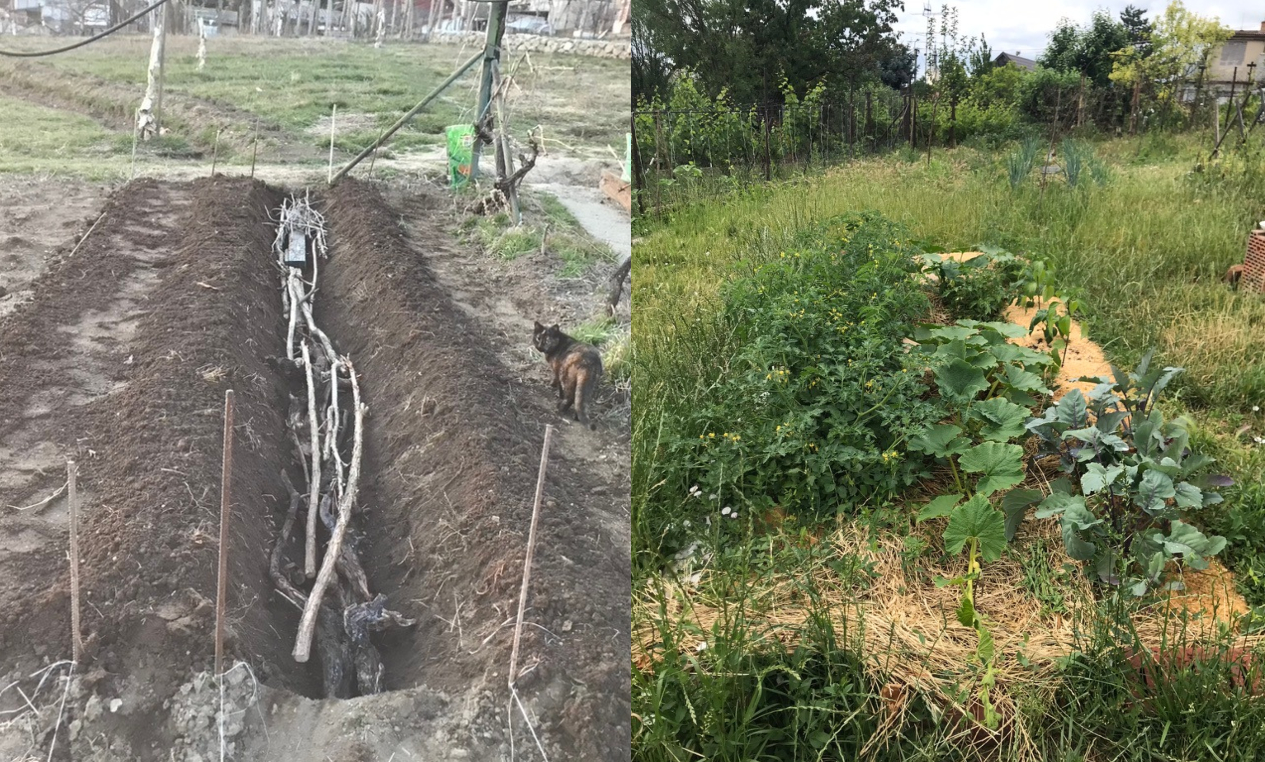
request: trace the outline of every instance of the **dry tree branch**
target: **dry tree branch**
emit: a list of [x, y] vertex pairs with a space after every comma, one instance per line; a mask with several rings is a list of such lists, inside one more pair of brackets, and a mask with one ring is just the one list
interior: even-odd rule
[[305, 574], [309, 579], [316, 575], [316, 525], [321, 462], [319, 442], [319, 434], [315, 403], [315, 389], [312, 364], [306, 339], [301, 345], [307, 385], [311, 452], [311, 461], [310, 493], [308, 505], [307, 530], [305, 552]]
[[326, 550], [322, 565], [304, 610], [293, 654], [296, 661], [302, 663], [309, 660], [313, 633], [322, 598], [334, 575], [351, 514], [352, 506], [356, 498], [363, 448], [363, 421], [365, 406], [361, 403], [360, 392], [355, 369], [349, 359], [343, 358], [342, 362], [346, 365], [352, 384], [354, 412], [354, 443], [347, 490], [340, 498], [338, 520]]
[[297, 518], [298, 507], [304, 498], [294, 487], [286, 471], [282, 468], [281, 477], [290, 495], [290, 506], [280, 534], [273, 548], [270, 558], [270, 574], [278, 590], [285, 599], [301, 610], [306, 602], [306, 596], [292, 585], [288, 578], [281, 572], [281, 561], [285, 545], [288, 541]]
[[25, 511], [44, 507], [60, 496], [67, 488], [69, 482], [65, 483], [47, 497], [31, 505], [23, 507], [12, 505], [7, 506], [8, 508], [19, 511]]

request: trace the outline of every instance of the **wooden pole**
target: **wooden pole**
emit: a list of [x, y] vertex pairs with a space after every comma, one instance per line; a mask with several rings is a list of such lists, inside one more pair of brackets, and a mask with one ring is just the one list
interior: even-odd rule
[[516, 679], [520, 639], [530, 581], [530, 576], [536, 541], [538, 523], [548, 459], [550, 441], [553, 430], [553, 425], [546, 425], [545, 435], [542, 450], [529, 533], [515, 629], [510, 660], [508, 683], [512, 688]]
[[215, 675], [222, 675], [224, 622], [225, 618], [228, 568], [227, 567], [231, 502], [232, 441], [234, 410], [234, 391], [230, 389], [225, 392], [225, 412], [223, 438], [223, 451], [221, 497], [221, 513], [216, 610], [215, 643]]
[[69, 526], [69, 544], [72, 630], [72, 658], [77, 664], [81, 661], [84, 649], [81, 625], [78, 536], [77, 473], [77, 464], [71, 459], [67, 461], [68, 480]]
[[441, 95], [449, 86], [485, 57], [481, 50], [463, 64], [421, 101], [382, 134], [373, 144], [366, 148], [333, 176], [331, 184], [344, 176], [361, 161], [371, 155], [395, 133], [424, 108]]
[[[500, 60], [500, 47], [505, 29], [505, 22], [508, 0], [496, 0], [489, 4], [489, 14], [485, 45], [482, 55], [483, 60], [477, 106], [474, 123], [480, 124], [489, 110], [493, 91], [494, 70]], [[471, 179], [477, 178], [482, 143], [475, 141], [471, 164]]]
[[156, 87], [156, 97], [154, 106], [155, 124], [155, 135], [161, 137], [163, 115], [162, 106], [164, 87], [165, 69], [165, 43], [167, 30], [171, 16], [169, 10], [171, 3], [165, 3], [160, 11], [162, 20], [159, 33], [158, 52], [158, 73]]

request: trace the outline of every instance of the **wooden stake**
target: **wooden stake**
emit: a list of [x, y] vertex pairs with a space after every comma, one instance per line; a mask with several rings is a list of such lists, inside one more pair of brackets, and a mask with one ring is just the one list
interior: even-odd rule
[[78, 513], [76, 484], [77, 464], [71, 459], [67, 461], [68, 480], [69, 524], [69, 543], [71, 596], [72, 636], [72, 657], [75, 663], [81, 663], [84, 650], [81, 626], [79, 573], [78, 530]]
[[536, 542], [538, 522], [548, 458], [550, 441], [553, 430], [553, 425], [547, 425], [543, 445], [528, 540], [516, 622], [511, 653], [508, 682], [512, 689], [516, 679], [520, 639], [530, 580], [531, 569]]
[[259, 132], [258, 118], [255, 124], [255, 130], [250, 178], [253, 178], [255, 173]]
[[[310, 656], [311, 644], [323, 596], [334, 576], [337, 563], [341, 555], [343, 542], [357, 493], [363, 447], [363, 418], [366, 407], [362, 404], [355, 368], [345, 356], [341, 361], [346, 367], [351, 380], [355, 413], [353, 450], [346, 491], [339, 500], [338, 519], [325, 553], [320, 571], [306, 603], [300, 623], [293, 654], [294, 661], [302, 663], [307, 662]], [[316, 507], [309, 507], [314, 513]]]
[[332, 168], [334, 156], [335, 136], [335, 124], [337, 108], [335, 103], [332, 108], [329, 155], [329, 160], [327, 178], [327, 184], [332, 184], [333, 174], [333, 168]]
[[138, 136], [140, 131], [138, 126], [140, 117], [139, 109], [136, 114], [136, 123], [134, 124], [133, 135], [133, 143], [131, 157], [131, 164], [129, 180], [134, 179], [135, 175], [135, 163], [136, 157]]
[[230, 389], [225, 392], [225, 401], [221, 495], [221, 522], [220, 526], [215, 636], [215, 675], [222, 675], [224, 621], [225, 617], [228, 569], [227, 567], [231, 505], [232, 442], [234, 410], [234, 391]]
[[221, 130], [217, 129], [216, 137], [213, 146], [213, 161], [211, 171], [211, 176], [214, 177], [218, 155], [218, 143], [220, 138]]

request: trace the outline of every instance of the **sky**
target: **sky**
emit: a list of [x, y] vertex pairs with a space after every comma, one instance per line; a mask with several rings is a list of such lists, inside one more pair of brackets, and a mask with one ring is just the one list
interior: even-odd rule
[[[1018, 53], [1023, 57], [1035, 59], [1045, 47], [1049, 36], [1061, 18], [1067, 17], [1080, 26], [1088, 23], [1096, 9], [1104, 8], [1115, 16], [1130, 3], [1148, 11], [1147, 17], [1153, 19], [1162, 14], [1169, 0], [1022, 0], [963, 0], [949, 4], [957, 7], [959, 38], [976, 37], [983, 32], [995, 56], [1001, 52]], [[1186, 0], [1185, 4], [1188, 9], [1205, 16], [1217, 16], [1223, 24], [1235, 29], [1260, 29], [1261, 22], [1265, 20], [1265, 5], [1258, 0], [1218, 0], [1214, 2]], [[908, 44], [916, 44], [921, 50], [927, 24], [923, 14], [925, 0], [905, 0], [905, 8], [896, 26]], [[933, 0], [932, 7], [937, 16], [943, 3], [939, 0]]]

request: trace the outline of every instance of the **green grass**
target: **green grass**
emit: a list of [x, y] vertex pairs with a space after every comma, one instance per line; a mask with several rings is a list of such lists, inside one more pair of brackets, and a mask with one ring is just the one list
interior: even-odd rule
[[[116, 135], [90, 118], [9, 98], [0, 97], [0, 110], [5, 116], [0, 122], [0, 172], [60, 172], [79, 168], [101, 177], [111, 174], [111, 168], [125, 170], [131, 147], [130, 140], [125, 150], [116, 139]], [[75, 164], [74, 159], [80, 160], [83, 164]]]
[[[360, 115], [361, 121], [335, 141], [338, 148], [357, 152], [443, 81], [468, 54], [456, 46], [389, 43], [378, 49], [366, 44], [320, 40], [229, 38], [209, 40], [206, 68], [197, 72], [196, 38], [172, 37], [168, 39], [165, 91], [195, 97], [210, 105], [237, 109], [244, 123], [239, 131], [246, 133], [255, 115], [280, 126], [293, 138], [320, 148], [328, 148], [328, 119], [335, 104], [341, 117]], [[604, 149], [606, 145], [622, 146], [628, 118], [628, 62], [587, 57], [536, 54], [517, 67], [516, 83], [506, 104], [512, 129], [522, 133], [538, 124], [545, 126], [546, 148]], [[136, 102], [119, 103], [82, 87], [73, 97], [99, 111], [125, 117], [131, 114], [143, 93], [150, 42], [148, 35], [116, 35], [106, 41], [32, 64], [18, 63], [4, 66], [48, 67], [72, 74], [85, 74], [134, 88]], [[476, 104], [477, 68], [456, 83], [415, 119], [390, 147], [396, 154], [437, 145], [447, 125], [471, 121]], [[13, 48], [46, 48], [43, 40], [15, 39]], [[518, 59], [507, 59], [506, 68], [512, 68]], [[196, 132], [197, 124], [180, 125]], [[373, 115], [368, 126], [363, 115]]]
[[[698, 596], [724, 611], [715, 629], [693, 632], [678, 614], [659, 607], [665, 576], [666, 527], [697, 516], [684, 492], [664, 474], [697, 466], [679, 462], [668, 445], [693, 413], [735, 370], [741, 325], [723, 317], [722, 284], [785, 250], [809, 226], [844, 213], [873, 209], [909, 228], [915, 238], [958, 250], [994, 245], [1050, 262], [1060, 289], [1086, 303], [1086, 330], [1115, 364], [1131, 367], [1150, 347], [1159, 347], [1158, 362], [1188, 369], [1168, 392], [1170, 412], [1194, 419], [1192, 446], [1208, 452], [1238, 482], [1202, 520], [1230, 541], [1223, 555], [1251, 605], [1265, 605], [1265, 451], [1251, 437], [1264, 436], [1265, 374], [1265, 299], [1228, 290], [1219, 279], [1230, 265], [1242, 261], [1246, 233], [1261, 218], [1258, 200], [1265, 194], [1265, 167], [1237, 158], [1193, 174], [1197, 149], [1190, 137], [1149, 136], [1092, 145], [1109, 170], [1107, 184], [1009, 186], [1004, 155], [964, 148], [932, 155], [867, 160], [762, 185], [706, 177], [669, 187], [659, 216], [637, 221], [640, 240], [633, 278], [633, 530], [636, 627], [651, 629], [663, 646], [654, 665], [634, 668], [634, 758], [648, 760], [838, 760], [855, 758], [883, 718], [882, 687], [861, 664], [883, 655], [859, 653], [853, 633], [836, 632], [821, 604], [813, 572], [824, 562], [801, 543], [812, 522], [774, 528], [713, 520], [693, 558], [708, 569]], [[1103, 627], [1084, 632], [1080, 654], [1065, 661], [1056, 675], [1011, 693], [1033, 736], [1027, 746], [1004, 733], [995, 740], [947, 723], [914, 695], [906, 725], [890, 744], [869, 751], [871, 759], [1211, 760], [1256, 758], [1265, 706], [1234, 691], [1223, 667], [1177, 671], [1141, 702], [1122, 648], [1132, 641], [1128, 629]], [[1016, 587], [1050, 613], [1069, 608], [1066, 571], [1051, 568], [1044, 548], [1024, 547]], [[806, 623], [789, 639], [756, 624], [772, 578], [802, 581]], [[874, 538], [893, 532], [904, 541], [902, 561], [911, 568], [926, 562], [930, 548], [908, 533], [909, 517], [885, 505], [860, 510]], [[753, 400], [733, 406], [743, 420], [760, 412]], [[1103, 623], [1122, 622], [1119, 612], [1106, 611]]]

